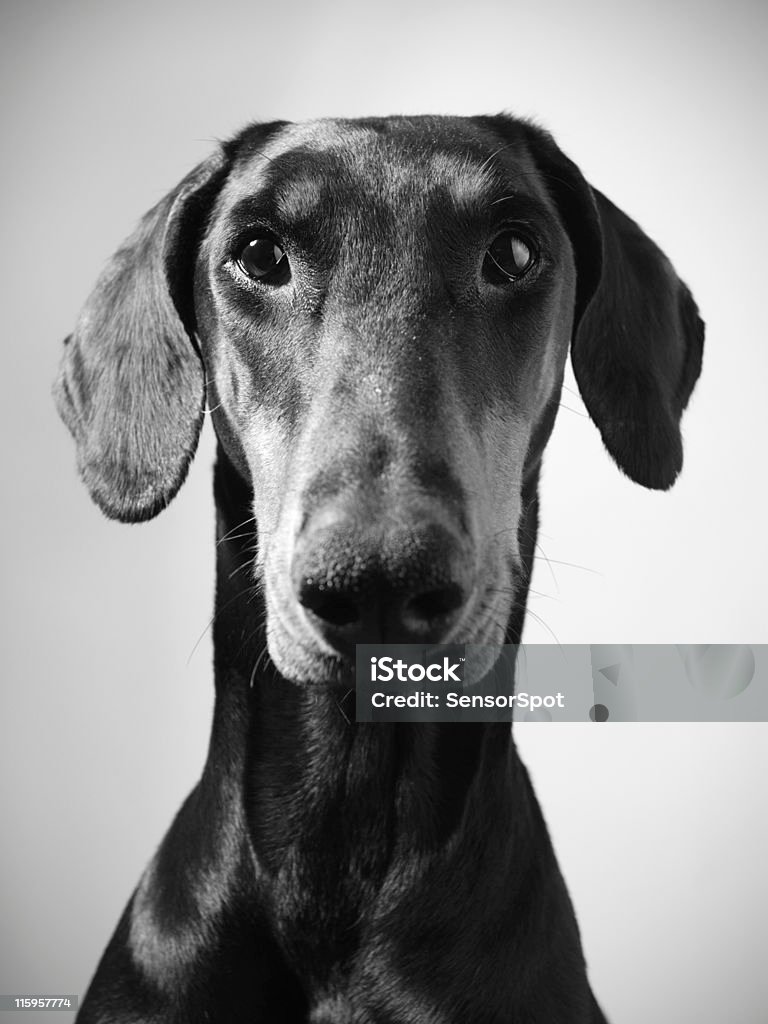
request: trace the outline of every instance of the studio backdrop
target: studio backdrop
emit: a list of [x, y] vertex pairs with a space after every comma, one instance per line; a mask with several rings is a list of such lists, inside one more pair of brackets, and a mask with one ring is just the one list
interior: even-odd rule
[[[707, 327], [703, 373], [683, 420], [684, 470], [671, 491], [646, 491], [621, 474], [604, 449], [570, 369], [542, 474], [540, 534], [524, 641], [546, 645], [768, 644], [766, 620], [766, 282], [765, 122], [767, 14], [759, 2], [536, 3], [270, 3], [18, 2], [4, 3], [0, 17], [4, 357], [2, 415], [2, 665], [0, 733], [0, 993], [75, 993], [82, 996], [118, 916], [180, 803], [200, 775], [208, 742], [213, 699], [211, 630], [214, 570], [213, 429], [207, 421], [188, 480], [167, 511], [149, 523], [129, 526], [105, 520], [78, 479], [73, 445], [50, 397], [64, 339], [105, 262], [143, 214], [215, 146], [250, 121], [400, 113], [477, 114], [507, 110], [548, 128], [590, 181], [633, 217], [666, 252], [696, 297]], [[762, 1024], [768, 1018], [767, 729], [762, 723], [596, 723], [520, 722], [514, 735], [531, 772], [577, 912], [593, 986], [611, 1022]]]

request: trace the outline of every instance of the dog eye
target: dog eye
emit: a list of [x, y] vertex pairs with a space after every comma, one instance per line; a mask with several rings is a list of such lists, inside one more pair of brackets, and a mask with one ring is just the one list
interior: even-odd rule
[[499, 235], [487, 250], [484, 267], [487, 276], [492, 280], [497, 279], [501, 275], [508, 280], [517, 280], [527, 273], [535, 263], [535, 256], [531, 244], [517, 233], [510, 231], [506, 231]]
[[269, 237], [257, 237], [250, 241], [242, 250], [237, 258], [237, 262], [241, 270], [250, 278], [263, 281], [268, 280], [272, 283], [283, 283], [276, 279], [288, 271], [288, 261], [285, 251]]

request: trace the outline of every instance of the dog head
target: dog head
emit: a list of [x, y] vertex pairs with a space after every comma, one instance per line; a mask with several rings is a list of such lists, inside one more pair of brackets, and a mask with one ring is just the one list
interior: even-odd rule
[[502, 116], [470, 119], [433, 117], [259, 125], [249, 128], [198, 167], [149, 214], [104, 271], [67, 346], [55, 394], [63, 417], [77, 440], [80, 471], [94, 499], [109, 516], [133, 522], [156, 515], [178, 491], [194, 452], [207, 394], [220, 444], [252, 491], [259, 546], [253, 569], [265, 589], [270, 654], [284, 675], [301, 682], [331, 678], [359, 642], [501, 642], [530, 570], [521, 552], [543, 450], [554, 422], [569, 344], [582, 396], [608, 450], [624, 473], [646, 487], [669, 488], [683, 465], [679, 420], [700, 370], [704, 330], [691, 296], [659, 249], [635, 224], [592, 187], [547, 134], [525, 122]]

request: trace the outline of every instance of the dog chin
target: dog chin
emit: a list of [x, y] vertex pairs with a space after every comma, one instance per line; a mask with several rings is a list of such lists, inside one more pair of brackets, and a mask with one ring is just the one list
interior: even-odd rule
[[[299, 640], [281, 623], [272, 618], [267, 627], [267, 645], [271, 660], [282, 677], [296, 684], [310, 686], [354, 686], [356, 669], [354, 653], [350, 654], [332, 650], [324, 650], [310, 642]], [[471, 630], [462, 630], [460, 635], [450, 638], [451, 645], [474, 645], [472, 663], [478, 679], [490, 672], [500, 655], [503, 636], [496, 636], [497, 629], [487, 629], [488, 623], [481, 623]]]

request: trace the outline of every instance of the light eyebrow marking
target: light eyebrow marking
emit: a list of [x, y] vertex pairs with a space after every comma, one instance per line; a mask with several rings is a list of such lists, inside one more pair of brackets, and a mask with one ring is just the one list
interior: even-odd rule
[[468, 157], [450, 153], [438, 153], [433, 155], [431, 165], [434, 183], [446, 189], [451, 196], [457, 209], [472, 214], [489, 205], [492, 195], [498, 195], [503, 187], [510, 188], [510, 181], [502, 182], [495, 168], [486, 168]]
[[323, 203], [323, 190], [320, 183], [316, 179], [310, 178], [303, 178], [293, 181], [286, 181], [277, 191], [275, 197], [275, 204], [282, 219], [289, 223], [304, 220], [311, 217]]

